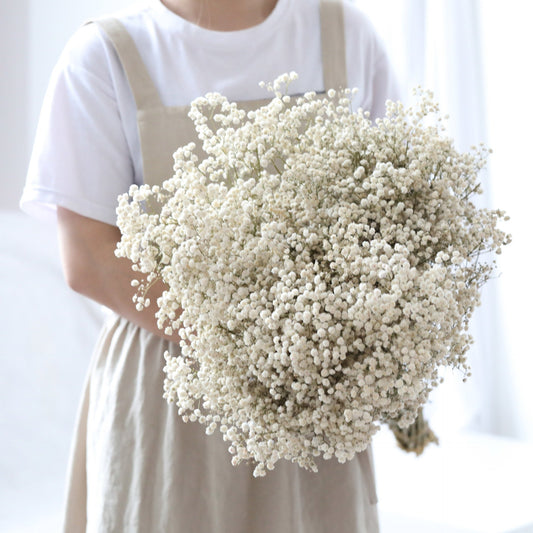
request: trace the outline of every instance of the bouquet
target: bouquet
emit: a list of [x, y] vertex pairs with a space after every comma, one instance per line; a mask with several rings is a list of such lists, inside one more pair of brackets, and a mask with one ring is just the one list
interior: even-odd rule
[[382, 422], [409, 429], [439, 379], [440, 368], [453, 367], [469, 375], [466, 353], [473, 339], [466, 332], [473, 310], [480, 302], [480, 289], [495, 268], [494, 260], [482, 261], [483, 254], [498, 252], [511, 238], [496, 226], [504, 212], [477, 208], [472, 199], [482, 191], [478, 179], [489, 151], [482, 145], [467, 153], [459, 153], [444, 132], [443, 120], [430, 92], [418, 91], [418, 103], [409, 108], [389, 100], [385, 117], [372, 123], [367, 112], [352, 109], [353, 90], [329, 90], [326, 95], [287, 96], [287, 86], [297, 76], [287, 73], [266, 87], [275, 94], [267, 105], [247, 113], [218, 93], [194, 100], [190, 113], [205, 155], [199, 159], [193, 143], [175, 151], [175, 174], [160, 187], [134, 186], [119, 199], [118, 222], [122, 235], [116, 254], [131, 259], [134, 269], [143, 274], [135, 298], [139, 310], [149, 305], [148, 288], [158, 278], [169, 286], [157, 303], [157, 324], [169, 334], [179, 331], [181, 353], [166, 356], [164, 398], [176, 404], [184, 421], [199, 421], [210, 435], [218, 428], [229, 445], [233, 463], [253, 460], [255, 476], [262, 476], [282, 458], [316, 471], [316, 457], [346, 462], [365, 449]]

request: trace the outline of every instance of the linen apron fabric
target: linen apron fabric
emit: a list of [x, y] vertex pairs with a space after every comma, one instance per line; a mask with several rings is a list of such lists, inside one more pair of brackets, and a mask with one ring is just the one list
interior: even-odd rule
[[[371, 447], [348, 463], [340, 464], [335, 460], [317, 460], [318, 473], [308, 472], [285, 460], [280, 461], [264, 478], [253, 478], [253, 465], [232, 466], [228, 446], [218, 431], [207, 437], [204, 426], [197, 423], [183, 423], [175, 405], [168, 405], [162, 397], [164, 376], [164, 352], [178, 353], [179, 347], [148, 332], [113, 313], [105, 324], [92, 358], [80, 408], [70, 464], [64, 533], [330, 533], [378, 533], [377, 504]], [[172, 153], [179, 146], [197, 138], [187, 114], [189, 107], [164, 107], [130, 36], [117, 19], [102, 19], [97, 22], [110, 39], [122, 64], [135, 97], [146, 184], [158, 184], [172, 175]], [[322, 0], [321, 19], [324, 88], [346, 86], [344, 31], [341, 3], [334, 0]], [[240, 102], [247, 109], [254, 109], [267, 101]]]

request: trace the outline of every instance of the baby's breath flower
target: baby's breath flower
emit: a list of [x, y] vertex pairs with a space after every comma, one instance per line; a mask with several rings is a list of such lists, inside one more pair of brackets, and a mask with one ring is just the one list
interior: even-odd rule
[[443, 133], [438, 108], [430, 93], [419, 91], [418, 105], [408, 109], [398, 102], [388, 102], [386, 118], [372, 123], [367, 112], [350, 109], [355, 90], [330, 90], [324, 98], [310, 92], [295, 99], [287, 96], [287, 86], [297, 77], [291, 72], [264, 86], [275, 94], [271, 103], [247, 114], [218, 94], [209, 94], [193, 102], [190, 114], [207, 157], [199, 162], [193, 144], [178, 149], [174, 155], [175, 175], [160, 187], [134, 186], [118, 199], [118, 224], [123, 235], [115, 254], [131, 259], [134, 270], [148, 276], [131, 284], [137, 288], [135, 303], [140, 311], [150, 303], [146, 291], [157, 278], [169, 286], [157, 303], [157, 324], [167, 335], [177, 331], [182, 339], [179, 355], [166, 354], [164, 397], [176, 405], [183, 419], [203, 423], [209, 435], [219, 428], [233, 455], [233, 464], [251, 460], [256, 464], [254, 475], [262, 476], [283, 458], [315, 471], [314, 458], [320, 456], [345, 462], [366, 448], [381, 423], [392, 420], [400, 427], [409, 426], [439, 380], [439, 369], [448, 365], [470, 375], [465, 355], [473, 339], [466, 332], [473, 308], [480, 303], [480, 289], [493, 272], [494, 263], [480, 261], [486, 253], [500, 250], [511, 238], [496, 227], [504, 212], [476, 208], [472, 198], [481, 191], [477, 177], [489, 152], [483, 146], [463, 155]]

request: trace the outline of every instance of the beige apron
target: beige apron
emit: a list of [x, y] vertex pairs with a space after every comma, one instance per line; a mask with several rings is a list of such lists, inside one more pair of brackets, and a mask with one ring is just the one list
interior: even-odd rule
[[[308, 472], [287, 461], [281, 461], [263, 478], [253, 478], [251, 465], [231, 466], [231, 457], [219, 432], [208, 437], [200, 423], [183, 423], [175, 406], [169, 406], [162, 397], [164, 374], [164, 350], [175, 352], [180, 348], [114, 315], [105, 325], [92, 358], [80, 411], [71, 460], [64, 533], [377, 533], [378, 523], [371, 448], [347, 464], [318, 460], [319, 473]], [[136, 101], [145, 182], [154, 185], [171, 176], [173, 161], [171, 155], [176, 148], [197, 138], [187, 113], [189, 106], [165, 108], [130, 35], [117, 19], [96, 20], [109, 37], [122, 64]], [[346, 86], [343, 13], [341, 3], [334, 0], [322, 0], [321, 5], [322, 55], [325, 88]], [[250, 109], [263, 105], [266, 101], [249, 101], [240, 104]]]

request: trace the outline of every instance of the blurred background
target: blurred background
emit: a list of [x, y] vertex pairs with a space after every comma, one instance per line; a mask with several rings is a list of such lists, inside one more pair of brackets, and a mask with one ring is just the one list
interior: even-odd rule
[[[483, 176], [485, 206], [505, 209], [512, 218], [504, 227], [513, 234], [513, 242], [498, 260], [501, 275], [486, 285], [471, 328], [476, 342], [470, 355], [474, 374], [466, 385], [458, 375], [447, 375], [444, 385], [433, 394], [426, 412], [441, 442], [418, 459], [399, 452], [386, 429], [377, 436], [374, 447], [383, 533], [505, 533], [533, 533], [533, 350], [529, 334], [533, 317], [531, 267], [533, 175], [531, 162], [533, 111], [531, 92], [533, 37], [530, 27], [533, 4], [519, 0], [357, 0], [356, 4], [368, 14], [384, 41], [408, 102], [411, 98], [410, 89], [418, 84], [433, 90], [450, 120], [450, 132], [462, 150], [484, 140], [494, 151], [488, 170]], [[49, 75], [66, 41], [84, 20], [131, 4], [126, 0], [2, 0], [0, 4], [0, 46], [2, 50], [0, 94], [0, 314], [0, 531], [8, 533], [53, 532], [60, 530], [65, 474], [77, 408], [89, 360], [102, 320], [102, 309], [67, 289], [60, 270], [55, 230], [17, 211], [38, 118]]]

